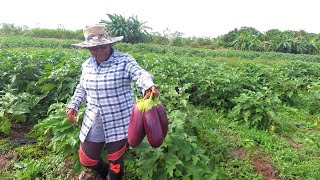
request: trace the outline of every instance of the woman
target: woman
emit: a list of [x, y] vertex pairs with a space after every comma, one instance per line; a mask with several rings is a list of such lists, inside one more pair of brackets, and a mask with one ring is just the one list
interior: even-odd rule
[[[67, 107], [67, 120], [76, 126], [74, 119], [80, 106], [85, 102], [87, 106], [79, 136], [81, 141], [79, 151], [79, 158], [82, 165], [97, 171], [97, 179], [105, 179], [109, 171], [109, 179], [113, 180], [122, 178], [124, 171], [124, 165], [123, 158], [127, 145], [128, 126], [132, 108], [134, 104], [134, 94], [132, 86], [132, 81], [136, 83], [137, 89], [148, 98], [152, 92], [154, 96], [158, 96], [158, 92], [153, 82], [152, 76], [145, 70], [140, 67], [132, 56], [118, 52], [112, 48], [112, 44], [121, 40], [124, 37], [110, 37], [106, 31], [104, 25], [98, 24], [99, 25], [88, 26], [83, 29], [85, 39], [84, 43], [72, 44], [77, 47], [89, 49], [92, 56], [82, 64], [82, 72], [79, 83], [76, 88], [70, 102]], [[107, 151], [107, 157], [109, 165], [100, 158], [100, 153], [104, 146]]]

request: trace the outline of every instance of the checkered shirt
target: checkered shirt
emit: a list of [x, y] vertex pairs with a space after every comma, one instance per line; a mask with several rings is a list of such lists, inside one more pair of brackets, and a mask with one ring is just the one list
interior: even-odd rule
[[82, 64], [82, 72], [79, 83], [76, 87], [75, 91], [67, 108], [73, 108], [77, 111], [84, 102], [87, 105], [79, 137], [82, 142], [86, 139], [89, 131], [98, 115], [102, 119], [105, 141], [106, 143], [121, 140], [127, 138], [128, 128], [131, 112], [134, 102], [133, 82], [135, 82], [138, 90], [143, 94], [145, 90], [149, 89], [153, 85], [154, 85], [152, 77], [148, 72], [140, 67], [132, 56], [118, 52], [114, 50], [109, 59], [98, 66], [94, 57], [91, 57]]

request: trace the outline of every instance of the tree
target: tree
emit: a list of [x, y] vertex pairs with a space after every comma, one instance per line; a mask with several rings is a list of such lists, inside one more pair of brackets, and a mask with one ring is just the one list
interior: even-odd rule
[[146, 22], [142, 22], [138, 20], [137, 16], [132, 16], [127, 19], [121, 15], [113, 14], [115, 15], [109, 14], [106, 15], [109, 17], [110, 21], [105, 20], [101, 20], [100, 23], [104, 23], [112, 36], [124, 36], [124, 42], [132, 43], [136, 43], [143, 42], [146, 40], [148, 34], [147, 29], [152, 29], [149, 27], [145, 26]]
[[239, 31], [238, 30], [237, 35], [234, 40], [229, 44], [233, 47], [238, 50], [246, 50], [253, 51], [251, 50], [258, 51], [262, 51], [263, 49], [262, 43], [261, 40], [262, 34], [252, 34], [252, 32], [250, 31]]
[[[225, 47], [234, 47], [235, 44], [236, 48], [235, 46], [236, 49], [241, 49], [243, 50], [248, 49], [249, 45], [250, 44], [254, 43], [258, 44], [260, 43], [258, 38], [260, 38], [261, 32], [252, 27], [248, 27], [244, 26], [239, 29], [235, 28], [234, 30], [230, 31], [226, 34], [219, 38], [223, 43], [221, 44]], [[245, 42], [244, 41], [249, 43], [247, 44], [242, 44]], [[250, 43], [249, 41], [253, 41], [252, 40], [254, 41]]]
[[22, 32], [28, 29], [28, 27], [26, 26], [17, 26], [13, 24], [6, 23], [2, 23], [1, 25], [0, 23], [0, 35], [18, 35], [24, 33]]

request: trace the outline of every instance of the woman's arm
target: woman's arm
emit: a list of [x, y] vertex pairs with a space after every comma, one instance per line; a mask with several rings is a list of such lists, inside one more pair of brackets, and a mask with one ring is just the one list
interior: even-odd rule
[[151, 87], [154, 86], [155, 89], [155, 87], [152, 76], [151, 74], [139, 66], [134, 58], [129, 56], [127, 60], [127, 63], [125, 68], [126, 72], [131, 80], [135, 82], [137, 86], [138, 91], [142, 94], [145, 95], [145, 94], [147, 90], [151, 90], [152, 91]]

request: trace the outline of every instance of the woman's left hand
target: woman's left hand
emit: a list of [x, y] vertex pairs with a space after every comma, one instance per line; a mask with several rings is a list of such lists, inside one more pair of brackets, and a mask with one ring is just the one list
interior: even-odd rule
[[152, 86], [148, 89], [145, 91], [145, 97], [144, 95], [145, 99], [149, 99], [149, 98], [152, 92], [153, 96], [158, 97], [159, 95], [157, 88], [153, 85], [154, 86]]

